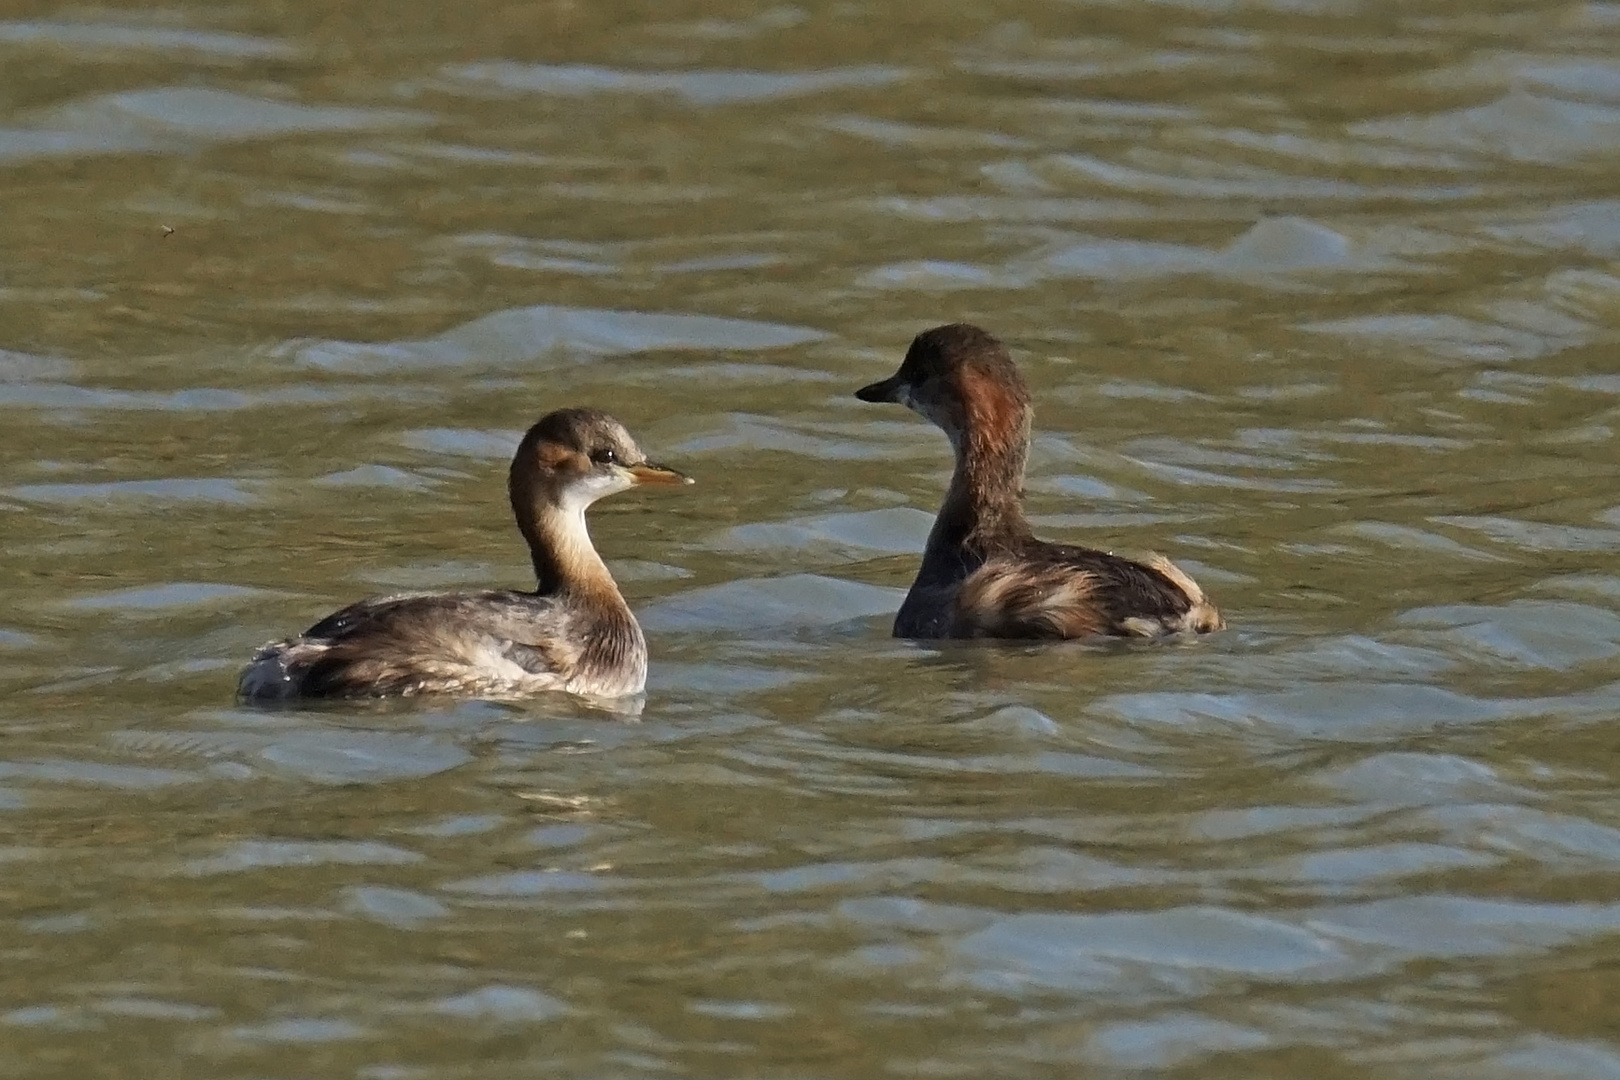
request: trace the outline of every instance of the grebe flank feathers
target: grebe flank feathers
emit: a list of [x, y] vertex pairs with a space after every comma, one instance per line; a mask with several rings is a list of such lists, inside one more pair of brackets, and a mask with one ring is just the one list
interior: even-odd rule
[[1049, 543], [1035, 538], [1023, 511], [1022, 490], [1033, 412], [1026, 384], [1004, 345], [984, 330], [968, 324], [950, 324], [918, 334], [895, 375], [857, 390], [859, 400], [903, 404], [943, 429], [956, 454], [955, 472], [927, 542], [919, 571], [897, 615], [895, 637], [1049, 639], [1102, 635], [1152, 637], [1222, 629], [1225, 621], [1192, 578], [1161, 555], [1139, 562], [1090, 548]]
[[546, 414], [526, 432], [512, 461], [507, 488], [517, 524], [530, 549], [537, 581], [536, 590], [397, 594], [363, 600], [326, 617], [295, 638], [269, 643], [256, 653], [240, 677], [238, 695], [251, 700], [441, 694], [507, 699], [556, 690], [594, 697], [633, 695], [644, 690], [648, 650], [639, 626], [590, 540], [584, 512], [597, 499], [635, 486], [691, 483], [684, 475], [648, 461], [624, 427], [610, 415], [593, 409], [567, 408]]

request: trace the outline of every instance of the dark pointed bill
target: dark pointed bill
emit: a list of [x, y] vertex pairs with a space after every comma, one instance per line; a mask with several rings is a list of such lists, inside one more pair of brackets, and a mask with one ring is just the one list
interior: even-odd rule
[[874, 403], [899, 403], [899, 389], [902, 382], [897, 374], [887, 379], [862, 387], [854, 393], [859, 400]]

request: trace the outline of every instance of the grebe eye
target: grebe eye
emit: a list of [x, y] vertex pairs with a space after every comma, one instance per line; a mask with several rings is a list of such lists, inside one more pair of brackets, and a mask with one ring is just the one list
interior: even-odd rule
[[604, 465], [610, 465], [615, 463], [617, 459], [615, 451], [610, 448], [601, 448], [591, 452], [590, 458], [594, 463]]

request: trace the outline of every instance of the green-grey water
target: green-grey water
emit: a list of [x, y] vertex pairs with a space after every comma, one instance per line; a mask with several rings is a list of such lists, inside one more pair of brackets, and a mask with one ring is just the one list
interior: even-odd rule
[[[0, 11], [0, 572], [0, 1069], [6, 1076], [267, 1078], [776, 1077], [1596, 1078], [1620, 1076], [1620, 753], [1620, 511], [1614, 431], [1620, 387], [1620, 7], [1607, 3], [1110, 2], [874, 3], [181, 3], [153, 8], [13, 3]], [[363, 595], [399, 588], [524, 584], [528, 561], [504, 505], [504, 467], [522, 428], [564, 403], [605, 407], [698, 486], [599, 504], [592, 529], [647, 629], [655, 662], [636, 722], [565, 700], [255, 711], [232, 702], [235, 671], [255, 646]], [[1012, 345], [1039, 403], [1028, 502], [1043, 534], [1122, 551], [1164, 550], [1197, 576], [1230, 618], [1225, 634], [1174, 647], [919, 647], [886, 637], [950, 467], [944, 438], [904, 411], [856, 403], [850, 391], [890, 372], [917, 330], [954, 319], [982, 323]]]

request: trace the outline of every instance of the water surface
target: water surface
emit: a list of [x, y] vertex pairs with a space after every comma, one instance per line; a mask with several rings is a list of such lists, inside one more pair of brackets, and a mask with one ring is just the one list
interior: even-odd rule
[[[1008, 2], [995, 5], [472, 3], [20, 8], [0, 22], [0, 580], [0, 791], [8, 923], [0, 990], [0, 1063], [6, 1075], [415, 1078], [508, 1076], [1478, 1078], [1620, 1077], [1620, 807], [1612, 725], [1620, 709], [1620, 505], [1614, 444], [1620, 327], [1620, 9], [1610, 4]], [[256, 645], [375, 590], [525, 583], [527, 560], [503, 505], [504, 468], [519, 432], [544, 410], [578, 402], [608, 408], [698, 487], [611, 499], [593, 531], [647, 627], [655, 659], [645, 708], [634, 722], [568, 700], [255, 710], [232, 703], [235, 670]], [[1188, 646], [918, 647], [886, 636], [949, 469], [944, 439], [909, 414], [856, 403], [850, 391], [890, 371], [917, 330], [956, 318], [980, 322], [1012, 344], [1040, 405], [1027, 494], [1043, 533], [1116, 550], [1162, 549], [1195, 573], [1230, 616], [1230, 631]]]

